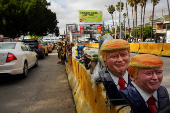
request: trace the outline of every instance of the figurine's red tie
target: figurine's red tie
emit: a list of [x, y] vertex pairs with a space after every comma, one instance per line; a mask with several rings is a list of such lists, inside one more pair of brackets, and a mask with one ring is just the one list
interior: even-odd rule
[[155, 99], [152, 95], [148, 100], [147, 102], [148, 104], [149, 110], [150, 108], [151, 113], [156, 113], [157, 109], [156, 102], [155, 103]]
[[118, 81], [119, 86], [120, 86], [119, 90], [121, 90], [125, 88], [125, 83], [126, 83], [124, 79], [120, 77]]

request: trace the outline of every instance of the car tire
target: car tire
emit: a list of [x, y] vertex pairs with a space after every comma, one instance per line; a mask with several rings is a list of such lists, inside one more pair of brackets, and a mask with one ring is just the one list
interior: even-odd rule
[[43, 52], [42, 60], [43, 59], [45, 58], [45, 52]]
[[26, 61], [24, 64], [22, 76], [22, 78], [27, 78], [28, 76], [28, 65]]
[[36, 59], [34, 67], [38, 67], [38, 58], [36, 56]]
[[47, 50], [46, 56], [48, 56], [48, 52]]

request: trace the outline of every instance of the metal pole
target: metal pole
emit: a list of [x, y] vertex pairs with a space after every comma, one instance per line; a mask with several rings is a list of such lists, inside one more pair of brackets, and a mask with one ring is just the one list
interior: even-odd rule
[[125, 21], [125, 40], [126, 38], [126, 19]]
[[115, 13], [115, 40], [116, 38], [116, 32], [117, 28], [116, 15], [116, 10]]
[[121, 38], [121, 0], [120, 1], [120, 21], [119, 19], [120, 23], [120, 40]]

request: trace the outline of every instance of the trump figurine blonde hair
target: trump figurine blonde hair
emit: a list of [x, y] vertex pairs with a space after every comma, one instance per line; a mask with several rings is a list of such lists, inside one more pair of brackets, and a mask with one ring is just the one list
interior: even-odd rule
[[137, 55], [131, 58], [131, 60], [129, 64], [128, 71], [129, 75], [131, 75], [136, 78], [137, 77], [138, 69], [139, 68], [153, 68], [163, 66], [163, 61], [158, 57], [154, 55], [148, 54], [140, 54], [142, 55]]
[[100, 59], [104, 61], [106, 61], [106, 52], [108, 51], [115, 50], [126, 49], [130, 49], [130, 45], [127, 41], [120, 39], [114, 39], [110, 40], [104, 43], [101, 48], [100, 53]]

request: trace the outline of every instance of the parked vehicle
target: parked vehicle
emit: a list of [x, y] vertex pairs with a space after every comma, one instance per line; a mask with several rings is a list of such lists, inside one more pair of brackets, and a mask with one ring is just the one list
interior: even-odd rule
[[44, 42], [40, 40], [32, 39], [25, 39], [27, 40], [23, 40], [21, 41], [27, 44], [28, 44], [31, 49], [31, 50], [35, 51], [38, 55], [39, 58], [43, 58], [44, 59], [46, 55], [47, 57], [48, 53], [47, 46], [45, 46]]
[[0, 42], [0, 75], [9, 75], [7, 74], [14, 75], [21, 74], [23, 78], [26, 78], [28, 75], [28, 69], [29, 69], [34, 66], [36, 67], [38, 66], [38, 62], [37, 53], [33, 51], [29, 48], [29, 46], [22, 42]]
[[51, 42], [45, 41], [44, 43], [47, 47], [49, 53], [53, 52], [52, 51], [52, 47], [50, 43]]
[[153, 40], [152, 38], [151, 41], [150, 40], [150, 38], [146, 38], [148, 39], [145, 39], [145, 42], [155, 42], [154, 38]]

